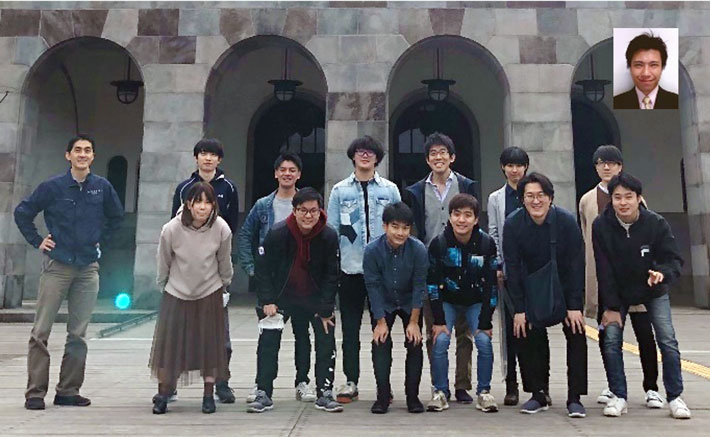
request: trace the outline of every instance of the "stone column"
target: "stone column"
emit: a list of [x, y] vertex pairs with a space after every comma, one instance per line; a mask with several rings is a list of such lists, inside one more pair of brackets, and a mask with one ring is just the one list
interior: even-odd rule
[[161, 228], [170, 218], [173, 195], [177, 184], [188, 177], [195, 169], [193, 147], [203, 134], [204, 89], [211, 66], [218, 55], [213, 46], [226, 47], [224, 37], [211, 35], [219, 31], [217, 11], [209, 10], [140, 10], [137, 35], [128, 46], [141, 60], [145, 86], [144, 135], [140, 171], [134, 279], [134, 300], [137, 307], [155, 307], [160, 299], [156, 283], [156, 254]]

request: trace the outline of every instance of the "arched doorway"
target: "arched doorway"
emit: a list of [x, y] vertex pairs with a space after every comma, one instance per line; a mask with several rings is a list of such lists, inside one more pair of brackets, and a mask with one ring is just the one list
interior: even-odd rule
[[[446, 35], [427, 38], [418, 42], [405, 51], [396, 62], [389, 77], [387, 97], [388, 101], [390, 176], [401, 188], [423, 178], [430, 172], [425, 159], [422, 146], [426, 134], [438, 129], [453, 138], [457, 157], [453, 168], [463, 174], [480, 182], [481, 198], [503, 185], [503, 181], [498, 163], [500, 153], [510, 138], [510, 88], [503, 68], [496, 58], [484, 47], [467, 38]], [[421, 81], [436, 77], [456, 81], [449, 89], [448, 97], [438, 103], [431, 99], [426, 86]], [[486, 214], [481, 214], [484, 228]], [[486, 209], [486, 201], [481, 204]]]
[[[144, 90], [140, 90], [135, 101], [130, 104], [121, 103], [117, 97], [117, 90], [110, 82], [126, 79], [127, 63], [131, 64], [132, 80], [142, 80], [142, 72], [128, 51], [114, 42], [96, 37], [79, 37], [58, 44], [45, 52], [30, 69], [22, 89], [21, 133], [15, 184], [19, 198], [30, 193], [39, 183], [53, 175], [66, 172], [69, 167], [63, 155], [67, 141], [79, 132], [87, 134], [95, 139], [95, 159], [91, 168], [92, 173], [118, 181], [116, 188], [121, 190], [126, 214], [120, 228], [112, 237], [112, 244], [103, 251], [100, 261], [100, 280], [99, 299], [111, 299], [120, 292], [132, 292], [136, 233], [136, 214], [139, 159], [143, 141], [143, 122]], [[23, 299], [35, 299], [42, 259], [36, 250], [26, 250], [23, 286]], [[41, 234], [47, 234], [43, 220], [36, 220]]]
[[[624, 170], [639, 178], [644, 186], [644, 196], [650, 208], [664, 216], [672, 228], [682, 256], [687, 261], [683, 267], [682, 275], [671, 295], [673, 303], [691, 304], [693, 297], [693, 279], [689, 221], [683, 198], [685, 180], [680, 162], [683, 158], [685, 145], [682, 139], [681, 111], [645, 111], [613, 110], [613, 88], [607, 84], [603, 99], [595, 103], [584, 96], [583, 88], [575, 82], [591, 79], [592, 63], [595, 79], [613, 80], [613, 45], [611, 39], [607, 39], [590, 48], [577, 63], [572, 81], [571, 100], [574, 141], [577, 199], [599, 182], [591, 160], [591, 154], [601, 144], [614, 144], [622, 148], [624, 159]], [[688, 76], [681, 74], [680, 89], [687, 88]]]
[[453, 104], [452, 99], [441, 102], [435, 102], [427, 98], [421, 98], [412, 103], [407, 105], [396, 119], [393, 131], [392, 140], [391, 180], [395, 182], [401, 189], [419, 180], [430, 171], [426, 161], [424, 150], [424, 143], [427, 136], [434, 132], [441, 132], [450, 137], [456, 146], [456, 160], [452, 166], [454, 170], [472, 179], [478, 179], [480, 174], [480, 168], [473, 164], [481, 161], [477, 159], [480, 154], [478, 127], [471, 115], [467, 116], [465, 106]]
[[[311, 53], [296, 41], [279, 36], [261, 35], [243, 40], [229, 48], [220, 58], [213, 68], [206, 86], [204, 128], [207, 136], [218, 138], [225, 144], [225, 157], [221, 166], [236, 183], [240, 193], [241, 211], [246, 214], [258, 198], [271, 192], [276, 186], [273, 177], [273, 162], [281, 148], [288, 144], [289, 150], [299, 150], [309, 174], [304, 171], [300, 185], [310, 184], [317, 188], [324, 186], [324, 141], [326, 82], [321, 68]], [[295, 97], [286, 103], [275, 99], [274, 87], [268, 80], [283, 78], [285, 64], [290, 79], [301, 81], [302, 85], [296, 88]]]
[[302, 176], [298, 183], [299, 187], [311, 186], [323, 193], [325, 154], [325, 114], [323, 108], [302, 98], [296, 98], [292, 101], [280, 103], [266, 103], [269, 107], [262, 114], [258, 114], [254, 130], [253, 167], [253, 179], [252, 200], [268, 195], [276, 188], [273, 169], [273, 163], [281, 151], [289, 151], [298, 154], [303, 162]]
[[592, 162], [593, 153], [599, 145], [615, 145], [621, 149], [618, 127], [612, 113], [604, 105], [588, 101], [583, 95], [576, 94], [572, 98], [572, 116], [576, 198], [577, 204], [582, 195], [599, 183], [599, 179]]

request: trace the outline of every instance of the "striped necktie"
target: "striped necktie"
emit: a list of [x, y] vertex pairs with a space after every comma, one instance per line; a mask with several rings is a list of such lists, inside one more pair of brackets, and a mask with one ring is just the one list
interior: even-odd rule
[[644, 105], [644, 108], [642, 109], [652, 109], [650, 97], [646, 96], [645, 96], [642, 101]]

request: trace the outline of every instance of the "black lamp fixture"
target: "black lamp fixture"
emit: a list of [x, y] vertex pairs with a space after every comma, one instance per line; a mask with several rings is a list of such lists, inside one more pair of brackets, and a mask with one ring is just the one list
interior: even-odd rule
[[145, 84], [141, 81], [131, 80], [131, 66], [132, 62], [129, 56], [127, 62], [127, 72], [125, 80], [112, 81], [110, 84], [116, 87], [116, 96], [120, 103], [127, 104], [131, 104], [137, 99], [140, 88]]
[[596, 103], [602, 101], [605, 95], [605, 86], [612, 82], [608, 80], [595, 79], [594, 74], [594, 69], [593, 54], [590, 53], [590, 61], [591, 79], [587, 79], [574, 82], [582, 87], [584, 96], [589, 100]]
[[297, 87], [303, 84], [303, 82], [296, 80], [289, 80], [289, 51], [287, 47], [284, 51], [283, 74], [281, 79], [268, 80], [268, 83], [274, 85], [274, 97], [281, 102], [287, 102], [292, 100], [295, 95]]
[[454, 80], [441, 79], [441, 57], [440, 48], [436, 48], [435, 58], [436, 78], [432, 79], [422, 80], [421, 83], [427, 85], [427, 91], [430, 98], [431, 99], [438, 102], [445, 101], [449, 94], [449, 87], [457, 82]]

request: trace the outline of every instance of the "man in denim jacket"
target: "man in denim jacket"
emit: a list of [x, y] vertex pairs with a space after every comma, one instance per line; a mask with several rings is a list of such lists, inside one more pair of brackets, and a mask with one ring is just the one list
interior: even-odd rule
[[[27, 361], [28, 377], [25, 408], [32, 410], [45, 409], [44, 398], [48, 390], [50, 363], [50, 355], [47, 346], [52, 327], [61, 304], [66, 299], [68, 303], [67, 337], [54, 401], [55, 405], [88, 407], [92, 402], [79, 394], [84, 378], [87, 349], [85, 336], [99, 290], [98, 260], [110, 234], [118, 229], [125, 210], [116, 192], [109, 181], [90, 172], [90, 167], [95, 157], [94, 141], [86, 135], [78, 135], [68, 142], [65, 157], [72, 167], [64, 174], [58, 175], [41, 183], [30, 196], [22, 201], [14, 211], [16, 224], [27, 242], [42, 252], [43, 260], [34, 323], [31, 334]], [[44, 238], [38, 233], [34, 220], [41, 211], [49, 233]]]
[[[296, 183], [300, 179], [303, 165], [301, 159], [296, 153], [284, 152], [279, 155], [274, 163], [274, 177], [278, 183], [278, 188], [272, 193], [257, 200], [247, 216], [237, 236], [238, 256], [239, 265], [250, 277], [254, 277], [255, 271], [255, 256], [267, 233], [275, 224], [284, 220], [292, 213], [292, 200], [297, 191]], [[296, 376], [295, 380], [296, 394], [296, 399], [306, 402], [315, 402], [316, 394], [309, 386], [310, 359], [311, 351], [308, 325], [292, 324], [295, 341], [295, 356]], [[254, 402], [257, 391], [256, 384], [247, 397], [247, 402]]]
[[339, 233], [342, 275], [340, 282], [339, 295], [343, 340], [343, 368], [348, 382], [339, 388], [337, 400], [343, 404], [358, 398], [359, 362], [360, 341], [359, 335], [367, 292], [364, 283], [362, 262], [365, 246], [371, 241], [383, 234], [382, 212], [387, 205], [401, 200], [397, 185], [382, 177], [374, 170], [384, 157], [384, 151], [379, 143], [368, 135], [353, 141], [347, 151], [347, 155], [352, 161], [355, 168], [353, 173], [333, 187], [329, 198], [327, 223]]

